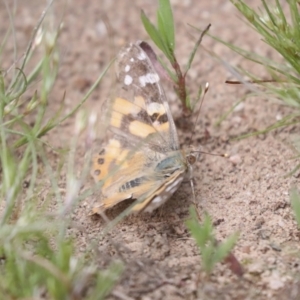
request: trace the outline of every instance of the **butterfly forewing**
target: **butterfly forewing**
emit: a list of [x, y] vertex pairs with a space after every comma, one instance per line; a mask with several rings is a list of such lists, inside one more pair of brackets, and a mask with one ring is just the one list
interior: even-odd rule
[[117, 57], [117, 76], [124, 90], [129, 92], [128, 101], [132, 102], [136, 105], [141, 108], [140, 112], [134, 115], [135, 122], [132, 126], [139, 125], [147, 123], [151, 132], [156, 131], [158, 136], [153, 139], [153, 143], [161, 143], [162, 148], [162, 152], [170, 151], [179, 149], [178, 139], [176, 129], [168, 103], [167, 103], [165, 95], [159, 83], [160, 79], [151, 62], [146, 54], [137, 43], [124, 48]]

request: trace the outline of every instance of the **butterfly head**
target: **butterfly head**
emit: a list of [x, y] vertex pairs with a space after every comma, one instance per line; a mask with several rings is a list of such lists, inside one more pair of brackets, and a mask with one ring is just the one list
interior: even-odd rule
[[197, 161], [199, 156], [199, 152], [191, 152], [186, 155], [186, 160], [188, 164], [188, 165], [192, 165]]
[[191, 180], [193, 177], [193, 166], [197, 161], [199, 156], [199, 152], [191, 149], [190, 148], [188, 149], [182, 149], [181, 151], [182, 157], [184, 160], [183, 164], [185, 165], [185, 180]]

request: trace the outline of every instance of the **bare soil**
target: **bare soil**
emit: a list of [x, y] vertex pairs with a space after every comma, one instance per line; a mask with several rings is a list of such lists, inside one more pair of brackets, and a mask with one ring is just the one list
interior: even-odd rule
[[[123, 220], [104, 238], [98, 239], [105, 223], [99, 218], [89, 216], [90, 208], [96, 199], [92, 196], [83, 200], [73, 214], [73, 227], [69, 231], [75, 235], [79, 252], [84, 252], [96, 241], [99, 257], [99, 268], [103, 268], [116, 259], [125, 262], [125, 271], [110, 295], [110, 299], [300, 299], [299, 264], [299, 232], [290, 206], [289, 193], [291, 187], [298, 184], [299, 172], [291, 176], [284, 177], [298, 162], [291, 158], [296, 154], [291, 146], [291, 137], [300, 131], [298, 126], [279, 129], [269, 134], [238, 140], [233, 138], [264, 128], [293, 110], [262, 96], [249, 98], [235, 109], [218, 127], [214, 126], [216, 121], [249, 91], [247, 87], [225, 84], [224, 80], [234, 78], [226, 65], [209, 55], [209, 51], [216, 53], [228, 64], [242, 64], [258, 74], [265, 75], [261, 69], [243, 60], [221, 44], [206, 36], [198, 53], [188, 83], [192, 92], [196, 92], [199, 84], [210, 83], [210, 89], [206, 97], [193, 141], [195, 147], [203, 146], [202, 150], [211, 153], [228, 153], [230, 158], [202, 154], [195, 167], [194, 174], [197, 201], [202, 211], [207, 211], [214, 221], [217, 238], [221, 241], [233, 232], [241, 233], [233, 253], [243, 266], [246, 274], [241, 278], [232, 273], [226, 264], [219, 264], [208, 279], [201, 271], [201, 263], [198, 250], [185, 225], [192, 194], [189, 184], [184, 184], [164, 206], [154, 213], [131, 216]], [[155, 20], [156, 2], [148, 0], [126, 1], [118, 0], [78, 1], [56, 1], [54, 12], [56, 24], [63, 20], [64, 25], [59, 42], [61, 46], [61, 67], [55, 88], [49, 99], [49, 115], [58, 108], [66, 91], [64, 114], [76, 105], [121, 46], [137, 40], [148, 40], [140, 20], [140, 9], [144, 10], [151, 19]], [[277, 57], [257, 35], [238, 18], [238, 13], [231, 2], [219, 0], [209, 1], [186, 0], [180, 1], [172, 0], [176, 25], [177, 56], [183, 65], [186, 61], [197, 37], [198, 33], [187, 24], [203, 29], [211, 22], [210, 34], [264, 56]], [[28, 41], [39, 16], [45, 5], [44, 0], [19, 1], [15, 19], [17, 43], [22, 50]], [[165, 88], [178, 129], [179, 138], [183, 147], [187, 143], [190, 131], [181, 113], [181, 107], [170, 86], [166, 84]], [[74, 129], [75, 117], [48, 134], [47, 139], [55, 148], [68, 148]], [[83, 109], [89, 112], [96, 111], [101, 115], [100, 104], [112, 92], [111, 80], [105, 80], [92, 94]], [[3, 2], [0, 2], [0, 13], [1, 24], [0, 32], [2, 38], [9, 21]], [[82, 143], [78, 147], [76, 164], [79, 173], [84, 163], [85, 145], [82, 137]], [[59, 162], [57, 156], [49, 149], [49, 156], [54, 166]], [[262, 2], [253, 0], [251, 6], [255, 8]], [[61, 187], [65, 187], [64, 182], [65, 174], [62, 173]], [[89, 178], [84, 188], [88, 187], [93, 181]], [[9, 59], [5, 64], [10, 66]]]

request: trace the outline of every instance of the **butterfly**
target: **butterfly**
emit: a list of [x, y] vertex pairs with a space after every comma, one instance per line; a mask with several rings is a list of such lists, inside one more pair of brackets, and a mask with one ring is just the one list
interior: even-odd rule
[[125, 200], [136, 200], [131, 208], [132, 212], [151, 212], [167, 201], [178, 188], [186, 176], [190, 176], [192, 172], [192, 165], [197, 157], [191, 152], [186, 154], [179, 146], [178, 136], [173, 118], [167, 100], [160, 83], [160, 78], [148, 56], [141, 46], [143, 42], [136, 42], [128, 45], [121, 50], [116, 58], [117, 78], [123, 88], [113, 100], [109, 99], [106, 104], [106, 127], [104, 143], [98, 153], [94, 155], [93, 160], [92, 175], [96, 182], [101, 182], [101, 199], [93, 209], [93, 213], [99, 214]]

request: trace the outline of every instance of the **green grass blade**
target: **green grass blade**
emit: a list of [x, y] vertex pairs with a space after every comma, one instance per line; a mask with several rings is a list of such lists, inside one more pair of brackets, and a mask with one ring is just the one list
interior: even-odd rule
[[199, 38], [195, 44], [193, 49], [190, 55], [187, 65], [185, 73], [187, 73], [189, 69], [190, 69], [196, 53], [200, 45], [204, 35], [207, 33], [211, 25], [209, 24], [203, 32], [201, 33]]
[[157, 29], [151, 22], [142, 10], [141, 12], [141, 19], [144, 27], [146, 31], [152, 40], [155, 44], [165, 55], [172, 63], [173, 59], [173, 58], [170, 52], [170, 51], [166, 45], [166, 44], [163, 39], [163, 38], [160, 34], [160, 33]]
[[171, 53], [173, 53], [175, 48], [175, 36], [174, 21], [173, 17], [172, 8], [169, 0], [159, 0], [159, 7], [157, 12], [157, 16], [158, 30], [162, 39], [166, 42], [168, 49]]

